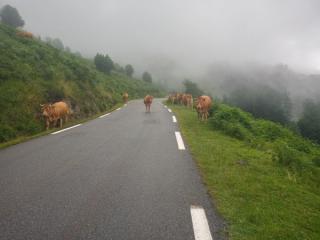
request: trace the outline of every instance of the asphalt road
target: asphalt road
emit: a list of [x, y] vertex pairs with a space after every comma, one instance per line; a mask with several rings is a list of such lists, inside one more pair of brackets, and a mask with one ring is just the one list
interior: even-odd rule
[[223, 223], [217, 214], [202, 183], [198, 170], [188, 151], [178, 150], [175, 131], [179, 131], [177, 123], [172, 123], [172, 114], [167, 111], [157, 98], [151, 108], [151, 113], [146, 113], [142, 100], [130, 101], [127, 106], [103, 118], [99, 118], [72, 129], [56, 134], [35, 139], [0, 151], [0, 239], [28, 239], [32, 240], [59, 239], [91, 239], [134, 240], [169, 239], [182, 240], [195, 239], [190, 212], [190, 205], [201, 205], [205, 210], [213, 239], [222, 239], [220, 232], [223, 230]]

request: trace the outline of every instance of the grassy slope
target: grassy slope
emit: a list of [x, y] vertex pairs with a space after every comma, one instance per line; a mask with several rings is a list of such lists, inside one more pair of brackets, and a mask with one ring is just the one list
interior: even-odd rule
[[33, 135], [43, 131], [44, 126], [43, 121], [39, 116], [41, 103], [52, 102], [63, 100], [68, 101], [72, 106], [74, 112], [73, 119], [84, 119], [100, 112], [104, 112], [109, 110], [115, 105], [121, 101], [121, 96], [124, 91], [128, 91], [131, 99], [142, 97], [148, 93], [158, 96], [162, 94], [158, 88], [151, 84], [142, 81], [129, 78], [122, 74], [114, 72], [110, 75], [106, 75], [97, 71], [92, 62], [88, 60], [63, 51], [58, 50], [37, 39], [29, 39], [18, 37], [15, 30], [4, 25], [0, 24], [0, 138], [0, 143], [17, 138]]
[[218, 208], [229, 224], [229, 234], [231, 239], [291, 239], [320, 239], [320, 200], [319, 181], [311, 181], [308, 174], [298, 173], [273, 161], [270, 149], [260, 149], [252, 146], [246, 142], [226, 135], [223, 131], [215, 130], [212, 126], [212, 121], [205, 123], [201, 123], [197, 120], [196, 113], [179, 106], [171, 106], [177, 116], [182, 133], [201, 171], [209, 191], [216, 201]]

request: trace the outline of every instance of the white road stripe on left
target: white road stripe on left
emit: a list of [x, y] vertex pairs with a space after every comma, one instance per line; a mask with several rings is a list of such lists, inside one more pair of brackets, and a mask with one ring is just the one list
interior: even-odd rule
[[101, 118], [102, 118], [107, 116], [111, 114], [110, 113], [106, 113], [108, 114], [105, 114], [101, 116], [98, 117]]
[[196, 206], [192, 205], [190, 208], [191, 215], [193, 227], [194, 232], [195, 240], [213, 240], [208, 223], [204, 209], [200, 206]]
[[178, 146], [178, 149], [181, 150], [185, 150], [185, 146], [181, 136], [180, 132], [177, 132], [176, 130], [175, 134]]
[[53, 135], [63, 132], [68, 130], [82, 125], [83, 124], [78, 124], [76, 125], [75, 125], [71, 127], [63, 129], [62, 130], [51, 133]]
[[170, 112], [171, 114], [172, 110], [168, 108], [168, 112]]

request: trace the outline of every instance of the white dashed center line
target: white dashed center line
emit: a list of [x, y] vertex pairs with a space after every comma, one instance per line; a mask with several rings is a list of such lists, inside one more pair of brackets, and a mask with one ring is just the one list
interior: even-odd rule
[[200, 206], [193, 206], [193, 204], [190, 208], [191, 215], [193, 227], [194, 232], [195, 240], [213, 240], [208, 223], [204, 209]]
[[176, 130], [175, 134], [178, 146], [178, 149], [181, 150], [185, 150], [185, 146], [181, 136], [180, 132], [177, 132]]
[[172, 116], [172, 119], [175, 124], [177, 121], [176, 117], [174, 116]]
[[171, 114], [172, 110], [168, 108], [168, 112], [170, 112]]
[[71, 127], [63, 129], [62, 130], [51, 133], [53, 135], [63, 132], [68, 130], [82, 125], [83, 124], [78, 124], [76, 125], [75, 125]]

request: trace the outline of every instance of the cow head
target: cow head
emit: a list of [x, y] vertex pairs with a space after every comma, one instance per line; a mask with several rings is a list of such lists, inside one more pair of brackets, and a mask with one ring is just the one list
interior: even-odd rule
[[44, 118], [48, 118], [50, 121], [52, 117], [52, 108], [53, 108], [52, 104], [42, 104], [40, 105], [41, 107], [42, 115]]

